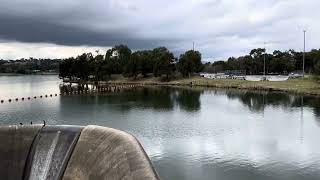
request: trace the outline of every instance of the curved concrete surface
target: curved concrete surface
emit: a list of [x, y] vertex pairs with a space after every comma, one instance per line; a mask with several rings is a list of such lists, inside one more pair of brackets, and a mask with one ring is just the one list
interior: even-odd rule
[[77, 141], [79, 137], [82, 127], [70, 126], [45, 126], [37, 136], [34, 141], [33, 146], [30, 152], [28, 162], [25, 169], [25, 175], [24, 179], [27, 180], [43, 179], [50, 180], [58, 180], [62, 178], [65, 169], [72, 152]]
[[24, 168], [26, 163], [26, 161], [34, 139], [40, 130], [42, 126], [41, 125], [19, 126], [13, 125], [15, 126], [8, 126], [0, 127], [0, 179], [10, 180], [14, 180], [23, 179]]
[[115, 180], [123, 179], [134, 180], [142, 180], [146, 179], [151, 180], [156, 180], [158, 177], [143, 149], [137, 140], [133, 136], [118, 130], [95, 126], [86, 126], [83, 130], [67, 167], [63, 180], [70, 180], [74, 179], [85, 180], [93, 179], [98, 180], [102, 179]]
[[70, 180], [74, 179], [81, 180], [87, 180], [91, 179], [96, 180], [118, 180], [123, 179], [138, 180], [142, 180], [146, 179], [155, 180], [159, 178], [150, 161], [137, 139], [131, 135], [121, 131], [109, 128], [94, 126], [81, 127], [79, 126], [60, 126], [23, 125], [19, 126], [8, 126], [0, 127], [0, 175], [1, 179], [17, 180], [27, 179], [25, 180]]

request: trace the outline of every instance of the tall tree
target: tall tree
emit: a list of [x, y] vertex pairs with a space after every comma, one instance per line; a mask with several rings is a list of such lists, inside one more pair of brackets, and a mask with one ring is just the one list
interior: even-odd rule
[[134, 79], [136, 79], [139, 73], [139, 62], [141, 58], [139, 54], [139, 53], [136, 52], [134, 53], [130, 56], [130, 59], [126, 65], [125, 74], [129, 76], [134, 77]]
[[83, 53], [83, 54], [77, 57], [74, 64], [72, 68], [76, 77], [81, 78], [79, 79], [83, 80], [87, 81], [90, 74], [90, 62], [92, 58], [93, 58], [91, 53]]
[[113, 72], [111, 73], [119, 74], [124, 73], [127, 65], [130, 59], [131, 53], [132, 53], [130, 49], [125, 45], [118, 45], [108, 50], [105, 57], [108, 62], [109, 60], [109, 65], [112, 65]]
[[143, 77], [147, 77], [148, 73], [152, 73], [153, 71], [153, 66], [152, 55], [152, 51], [148, 50], [144, 50], [146, 51], [138, 51], [137, 54], [139, 55], [139, 59], [138, 63], [139, 71], [143, 76]]
[[318, 59], [315, 63], [314, 69], [314, 73], [317, 75], [320, 75], [320, 59]]
[[59, 66], [59, 77], [63, 78], [67, 78], [71, 79], [72, 75], [73, 77], [73, 72], [72, 68], [75, 60], [72, 56], [71, 58], [68, 58], [61, 62]]
[[184, 76], [189, 76], [190, 78], [191, 73], [198, 72], [199, 72], [202, 70], [203, 66], [201, 60], [201, 53], [198, 51], [190, 50], [181, 55], [178, 63], [178, 69], [182, 74]]
[[105, 63], [104, 58], [104, 56], [102, 55], [97, 55], [97, 57], [96, 55], [94, 59], [93, 70], [93, 74], [95, 77], [95, 81], [100, 81], [104, 79], [104, 76], [105, 72], [103, 72], [103, 67]]
[[168, 80], [175, 70], [175, 63], [173, 54], [166, 48], [164, 47], [161, 47], [153, 49], [152, 54], [152, 58], [154, 62], [153, 71], [155, 77], [157, 77], [163, 75], [163, 74], [166, 75], [166, 79]]

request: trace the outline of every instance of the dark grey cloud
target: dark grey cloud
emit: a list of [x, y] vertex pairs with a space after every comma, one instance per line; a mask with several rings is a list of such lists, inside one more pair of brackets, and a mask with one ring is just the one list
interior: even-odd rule
[[[300, 50], [302, 37], [300, 38], [302, 29], [308, 29], [308, 41], [308, 49], [320, 47], [320, 26], [317, 22], [320, 12], [312, 10], [320, 5], [319, 0], [308, 0], [308, 4], [301, 0], [273, 0], [267, 1], [243, 0], [178, 0], [174, 1], [166, 0], [156, 1], [138, 0], [134, 1], [126, 0], [58, 0], [54, 1], [32, 0], [18, 0], [12, 1], [0, 0], [0, 41], [35, 43], [50, 43], [58, 45], [77, 46], [90, 46], [109, 47], [121, 43], [126, 44], [133, 49], [153, 48], [159, 46], [167, 46], [177, 54], [191, 48], [193, 40], [196, 44], [196, 49], [201, 51], [204, 58], [224, 59], [230, 56], [235, 56], [245, 54], [252, 48], [261, 47], [264, 41], [269, 42], [268, 49], [287, 49], [291, 48]], [[0, 50], [0, 56], [7, 52]]]
[[0, 31], [0, 39], [7, 40], [12, 40], [24, 42], [29, 42], [33, 43], [38, 42], [54, 43], [56, 44], [77, 46], [78, 45], [106, 46], [110, 46], [121, 43], [126, 44], [135, 48], [144, 48], [157, 46], [161, 40], [157, 40], [139, 39], [134, 37], [130, 37], [130, 34], [126, 32], [106, 31], [108, 32], [97, 32], [90, 30], [84, 29], [80, 27], [75, 27], [59, 24], [53, 22], [49, 22], [44, 20], [32, 19], [20, 17], [12, 17], [0, 16], [0, 22], [1, 26]]

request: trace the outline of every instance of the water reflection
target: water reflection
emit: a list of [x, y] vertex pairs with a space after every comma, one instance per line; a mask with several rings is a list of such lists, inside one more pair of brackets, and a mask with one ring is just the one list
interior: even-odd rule
[[201, 103], [200, 102], [200, 97], [202, 92], [204, 91], [198, 90], [193, 91], [189, 89], [179, 89], [181, 90], [177, 91], [177, 95], [175, 99], [176, 99], [176, 103], [178, 103], [180, 107], [181, 108], [187, 111], [196, 111], [200, 110]]
[[[136, 136], [141, 142], [156, 168], [162, 179], [177, 179], [192, 180], [196, 179], [243, 180], [253, 179], [266, 180], [318, 180], [320, 176], [320, 145], [318, 141], [320, 134], [319, 111], [320, 105], [319, 98], [282, 93], [194, 88], [151, 87], [125, 91], [95, 94], [72, 95], [21, 102], [0, 104], [0, 114], [1, 124], [16, 124], [20, 122], [27, 123], [45, 120], [50, 124], [75, 124], [82, 125], [95, 124], [123, 130]], [[38, 94], [37, 87], [42, 87], [42, 83], [37, 83], [29, 94]], [[11, 86], [6, 83], [3, 87], [0, 83], [0, 88]], [[25, 86], [20, 84], [20, 91]], [[10, 94], [9, 90], [4, 94]]]
[[262, 92], [254, 91], [240, 91], [230, 90], [226, 92], [227, 97], [231, 99], [237, 99], [239, 100], [251, 110], [257, 112], [262, 112], [268, 106], [275, 106], [290, 107], [292, 99], [291, 99], [289, 95], [285, 94], [278, 93], [266, 92], [260, 91]]
[[288, 110], [292, 110], [292, 108], [296, 108], [307, 107], [312, 109], [320, 124], [320, 98], [312, 96], [308, 96], [296, 95], [286, 93], [274, 92], [252, 91], [229, 90], [225, 92], [229, 99], [237, 99], [252, 111], [259, 113], [263, 113], [267, 107], [280, 107]]
[[307, 96], [300, 96], [301, 99], [303, 100], [299, 103], [299, 97], [296, 98], [295, 97], [295, 102], [293, 103], [293, 107], [304, 107], [311, 108], [313, 110], [314, 114], [317, 118], [316, 119], [319, 126], [320, 126], [320, 99], [319, 97]]
[[[184, 110], [189, 111], [196, 111], [200, 110], [201, 103], [200, 102], [200, 97], [204, 90], [198, 90], [194, 91], [189, 89], [180, 89], [169, 87], [143, 87], [132, 90], [126, 90], [118, 92], [113, 92], [94, 94], [86, 94], [70, 96], [70, 97], [61, 98], [61, 105], [66, 106], [73, 104], [83, 103], [97, 105], [110, 104], [117, 105], [112, 107], [124, 111], [128, 111], [134, 108], [150, 108], [155, 110], [166, 111], [172, 111], [176, 105], [177, 106]], [[59, 88], [65, 91], [66, 87], [62, 86]]]

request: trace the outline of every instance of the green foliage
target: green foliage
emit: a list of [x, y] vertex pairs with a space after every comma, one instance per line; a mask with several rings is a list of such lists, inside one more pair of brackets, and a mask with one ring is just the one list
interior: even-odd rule
[[138, 53], [133, 53], [131, 56], [129, 61], [128, 61], [126, 65], [125, 74], [131, 76], [132, 78], [133, 76], [135, 80], [139, 73], [139, 61], [141, 61], [141, 58]]
[[177, 66], [179, 71], [180, 72], [181, 72], [183, 76], [189, 76], [192, 74], [190, 73], [199, 72], [203, 69], [203, 66], [201, 62], [201, 55], [199, 51], [196, 51], [190, 50], [181, 55]]
[[[133, 52], [125, 45], [118, 45], [107, 51], [105, 55], [98, 55], [94, 56], [90, 53], [85, 53], [75, 58], [70, 58], [63, 60], [60, 64], [60, 77], [67, 77], [71, 79], [75, 78], [79, 78], [84, 81], [91, 80], [99, 81], [108, 79], [111, 74], [122, 74], [128, 77], [137, 78], [139, 74], [146, 78], [148, 74], [152, 74], [156, 77], [165, 77], [168, 81], [174, 74], [177, 69], [184, 77], [189, 76], [193, 73], [201, 72], [205, 66], [205, 71], [209, 71], [214, 73], [221, 72], [228, 70], [239, 70], [248, 74], [259, 74], [263, 73], [264, 55], [266, 60], [266, 69], [267, 73], [285, 74], [293, 71], [302, 70], [302, 57], [303, 53], [291, 50], [287, 51], [282, 51], [276, 50], [271, 54], [265, 53], [265, 49], [260, 48], [251, 50], [249, 54], [237, 58], [231, 57], [226, 61], [217, 61], [213, 63], [208, 63], [204, 65], [201, 62], [201, 52], [190, 50], [181, 55], [177, 64], [173, 54], [166, 47], [160, 47], [150, 50], [137, 51]], [[312, 73], [320, 75], [320, 50], [315, 49], [306, 53], [305, 69], [307, 73]]]
[[59, 59], [47, 59], [38, 58], [40, 59], [30, 57], [29, 59], [25, 59], [23, 58], [15, 60], [4, 60], [0, 59], [0, 73], [12, 73], [31, 74], [41, 72], [45, 72], [54, 73], [59, 72], [60, 62], [63, 60]]
[[102, 55], [96, 55], [98, 56], [94, 57], [94, 61], [92, 65], [93, 67], [93, 74], [95, 78], [96, 81], [99, 81], [104, 79], [104, 76], [109, 74], [107, 70], [105, 68], [105, 64], [106, 64], [104, 60], [104, 56]]
[[137, 51], [133, 53], [132, 52], [131, 58], [126, 67], [126, 69], [125, 74], [132, 77], [136, 78], [139, 75], [137, 74], [141, 74], [144, 76], [142, 77], [147, 77], [148, 73], [152, 73], [153, 71], [153, 70], [152, 51]]
[[59, 70], [59, 76], [64, 78], [66, 77], [71, 78], [72, 74], [73, 76], [72, 67], [75, 60], [73, 57], [71, 58], [65, 59], [64, 61], [60, 63], [59, 68], [60, 72]]
[[105, 59], [108, 61], [109, 65], [106, 66], [110, 66], [110, 64], [112, 64], [112, 68], [110, 74], [120, 74], [127, 71], [126, 70], [132, 51], [125, 45], [118, 45], [108, 50], [106, 53]]
[[[259, 48], [258, 49], [254, 49], [250, 51], [249, 55], [242, 56], [237, 58], [232, 57], [227, 60], [229, 61], [218, 61], [213, 63], [211, 70], [216, 73], [219, 72], [223, 72], [227, 70], [241, 70], [249, 74], [262, 74], [264, 65], [264, 55], [266, 60], [266, 73], [283, 74], [287, 74], [294, 71], [302, 71], [302, 65], [303, 53], [292, 50], [287, 51], [283, 51], [275, 50], [272, 54], [264, 53], [266, 50]], [[320, 49], [318, 50], [315, 49], [306, 53], [305, 66], [305, 71], [308, 73], [317, 73], [317, 62], [320, 61]], [[205, 66], [209, 66], [208, 64]]]
[[316, 75], [320, 75], [320, 58], [315, 64], [315, 69], [314, 67], [315, 71], [314, 69]]
[[144, 76], [142, 77], [147, 77], [148, 73], [154, 72], [153, 71], [153, 63], [152, 59], [153, 55], [152, 56], [152, 51], [147, 50], [145, 51], [137, 51], [136, 53], [138, 54], [139, 58], [138, 64], [139, 68], [139, 72]]
[[90, 63], [92, 63], [92, 54], [88, 53], [88, 54], [85, 53], [77, 57], [75, 62], [72, 67], [72, 71], [75, 75], [77, 77], [83, 80], [88, 80], [88, 76], [90, 75], [91, 66]]
[[265, 53], [265, 49], [259, 48], [251, 50], [250, 55], [251, 56], [255, 59], [262, 58], [263, 58], [263, 54]]
[[95, 74], [95, 63], [93, 55], [90, 53], [85, 53], [75, 58], [69, 58], [60, 63], [60, 72], [59, 76], [65, 78], [63, 77], [67, 77], [70, 78], [75, 77], [79, 78], [83, 80], [88, 80], [90, 74]]
[[173, 74], [175, 70], [174, 56], [167, 48], [163, 47], [156, 48], [152, 50], [137, 51], [133, 53], [127, 46], [123, 45], [119, 45], [112, 48], [107, 51], [105, 56], [99, 55], [94, 57], [91, 53], [83, 54], [75, 58], [69, 58], [64, 60], [60, 65], [60, 77], [79, 78], [86, 81], [89, 80], [89, 77], [93, 76], [95, 81], [105, 80], [112, 74], [123, 74], [126, 76], [136, 78], [140, 73], [145, 77], [152, 73], [157, 76], [165, 75], [168, 80]]
[[161, 76], [162, 75], [166, 75], [166, 79], [170, 79], [169, 78], [173, 73], [175, 69], [174, 61], [174, 57], [173, 55], [167, 48], [163, 47], [161, 47], [153, 49], [152, 54], [152, 60], [154, 65], [153, 68], [153, 73], [155, 77]]

